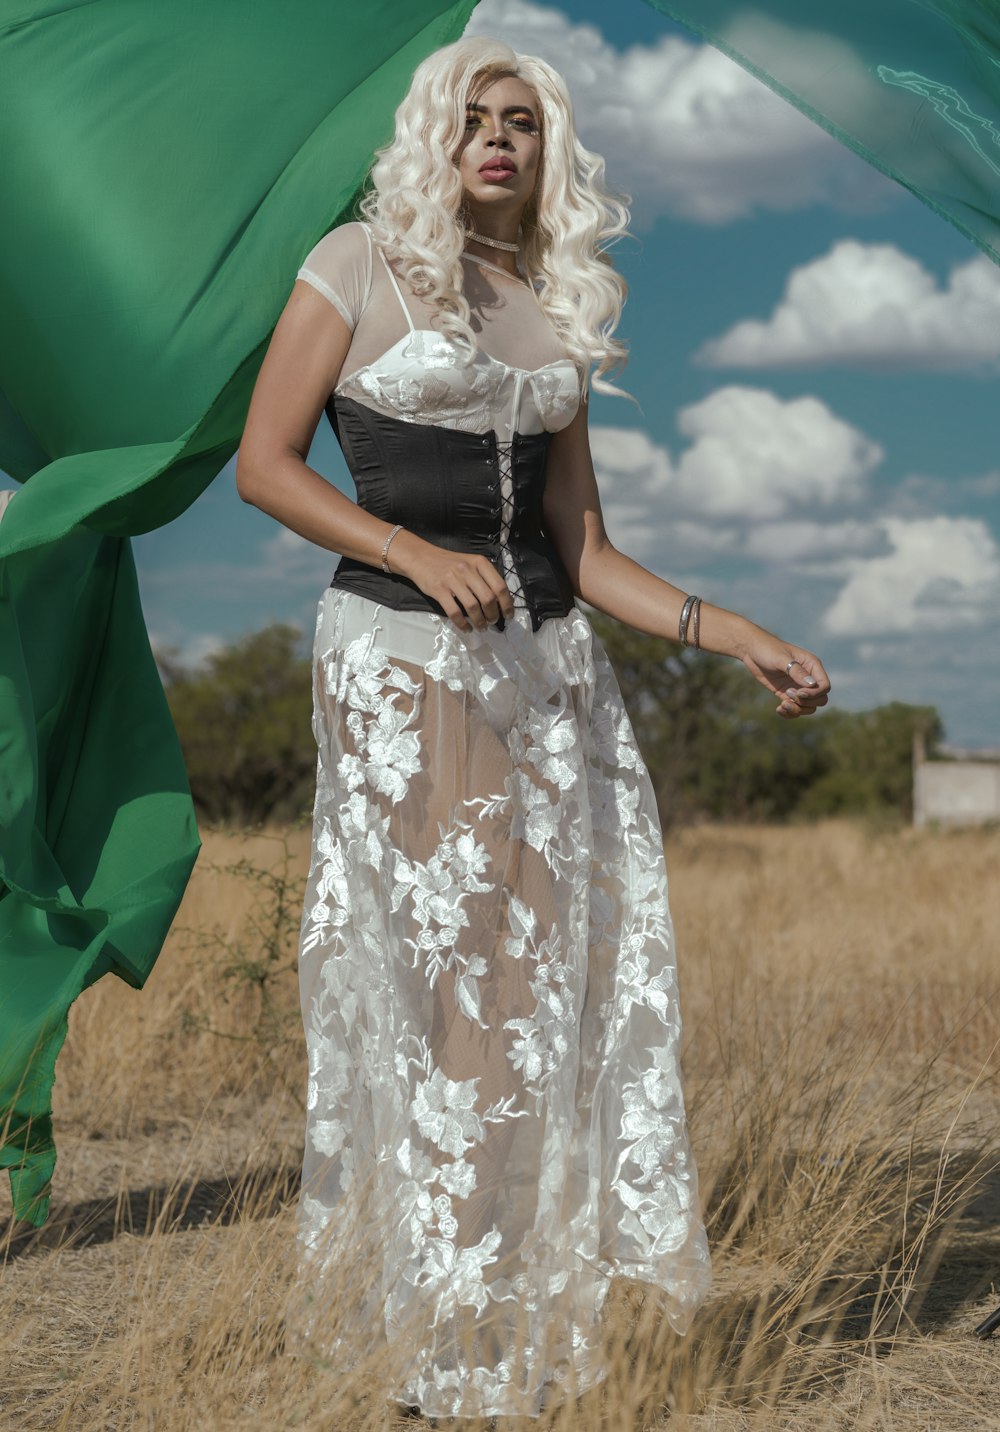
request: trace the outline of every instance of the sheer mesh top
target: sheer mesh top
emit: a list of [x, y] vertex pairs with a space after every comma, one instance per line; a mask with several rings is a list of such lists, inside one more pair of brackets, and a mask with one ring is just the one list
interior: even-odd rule
[[487, 261], [466, 254], [464, 292], [469, 304], [478, 352], [468, 364], [450, 340], [433, 326], [434, 307], [412, 293], [406, 293], [364, 223], [349, 223], [326, 234], [307, 255], [296, 276], [307, 281], [335, 306], [354, 335], [333, 395], [350, 398], [390, 417], [479, 433], [496, 433], [500, 483], [500, 563], [518, 609], [527, 606], [508, 543], [514, 516], [511, 445], [514, 434], [535, 434], [568, 426], [580, 404], [578, 367], [564, 354], [531, 286]]
[[571, 421], [581, 401], [578, 368], [565, 354], [530, 285], [483, 260], [465, 254], [465, 291], [479, 348], [473, 361], [467, 365], [450, 340], [433, 327], [434, 311], [431, 305], [405, 289], [373, 242], [366, 224], [352, 222], [327, 233], [308, 253], [297, 274], [325, 296], [339, 311], [354, 335], [335, 392], [393, 417], [481, 433], [495, 431], [499, 442], [508, 443], [515, 431], [525, 434], [559, 430]]

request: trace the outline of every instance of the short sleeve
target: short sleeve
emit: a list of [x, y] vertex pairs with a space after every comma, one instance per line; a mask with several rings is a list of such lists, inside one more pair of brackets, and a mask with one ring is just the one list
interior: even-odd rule
[[353, 332], [370, 296], [372, 281], [372, 241], [367, 227], [359, 222], [351, 222], [340, 226], [324, 235], [307, 254], [295, 277], [307, 281], [335, 307]]

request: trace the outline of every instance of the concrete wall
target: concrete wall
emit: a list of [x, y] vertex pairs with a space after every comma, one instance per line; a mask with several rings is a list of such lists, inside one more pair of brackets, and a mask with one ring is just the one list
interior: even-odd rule
[[959, 760], [921, 761], [914, 762], [914, 825], [922, 826], [932, 822], [944, 825], [971, 825], [1000, 820], [1000, 762]]

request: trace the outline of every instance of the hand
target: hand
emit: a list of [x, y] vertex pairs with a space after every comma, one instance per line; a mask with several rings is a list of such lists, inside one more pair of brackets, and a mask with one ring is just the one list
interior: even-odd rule
[[508, 620], [514, 613], [513, 599], [505, 579], [489, 559], [479, 554], [452, 551], [425, 541], [408, 532], [400, 532], [391, 545], [388, 558], [391, 567], [409, 577], [424, 594], [436, 600], [460, 631], [481, 630], [503, 617]]
[[777, 713], [786, 720], [814, 714], [817, 709], [828, 704], [830, 680], [820, 660], [813, 654], [803, 648], [789, 644], [759, 628], [753, 628], [740, 655], [745, 665], [758, 681], [779, 698]]

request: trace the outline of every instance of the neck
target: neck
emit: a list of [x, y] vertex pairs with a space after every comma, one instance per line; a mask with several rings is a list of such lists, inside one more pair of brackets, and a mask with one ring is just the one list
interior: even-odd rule
[[[515, 213], [484, 212], [480, 206], [466, 204], [465, 215], [465, 227], [485, 237], [508, 243], [516, 243], [522, 214], [520, 207]], [[513, 274], [518, 273], [515, 253], [483, 244], [469, 236], [466, 241], [466, 248], [470, 253], [486, 259]]]

